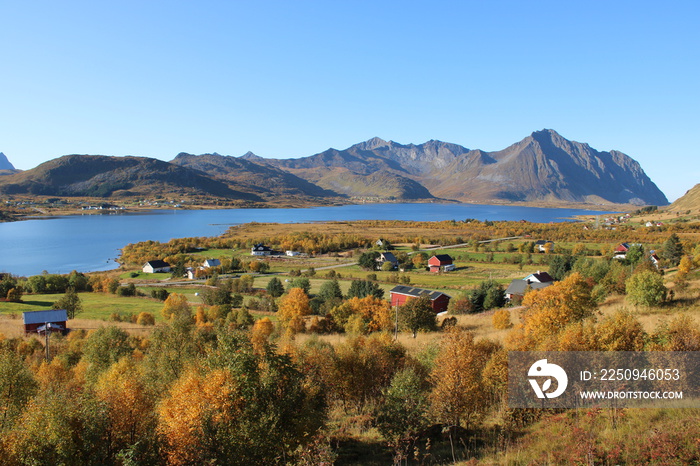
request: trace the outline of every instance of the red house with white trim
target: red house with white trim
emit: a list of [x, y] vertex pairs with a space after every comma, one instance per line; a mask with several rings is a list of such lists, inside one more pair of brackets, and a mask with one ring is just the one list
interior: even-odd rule
[[428, 264], [431, 272], [437, 273], [441, 271], [445, 272], [447, 271], [454, 270], [453, 260], [452, 257], [446, 254], [440, 254], [438, 255], [434, 255], [428, 260]]
[[401, 306], [411, 299], [420, 298], [422, 295], [427, 294], [431, 302], [432, 309], [437, 313], [446, 312], [451, 296], [441, 292], [417, 288], [409, 286], [399, 285], [390, 290], [390, 300], [391, 306]]

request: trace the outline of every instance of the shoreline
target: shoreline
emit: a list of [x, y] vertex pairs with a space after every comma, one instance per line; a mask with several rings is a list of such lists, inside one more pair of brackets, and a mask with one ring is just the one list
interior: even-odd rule
[[[112, 215], [120, 213], [145, 213], [158, 210], [215, 210], [238, 209], [294, 209], [356, 205], [381, 204], [453, 204], [495, 206], [509, 206], [535, 208], [587, 210], [593, 212], [619, 213], [632, 212], [642, 207], [626, 204], [597, 204], [566, 202], [533, 202], [519, 201], [509, 202], [498, 200], [493, 200], [464, 202], [446, 199], [384, 199], [376, 198], [330, 199], [326, 202], [314, 202], [302, 200], [297, 202], [274, 201], [267, 203], [251, 203], [229, 202], [219, 200], [205, 203], [197, 202], [176, 202], [172, 200], [162, 200], [144, 201], [135, 205], [133, 201], [123, 202], [98, 198], [79, 198], [74, 200], [69, 198], [62, 198], [35, 199], [16, 199], [14, 207], [5, 211], [0, 210], [0, 223], [35, 219], [82, 215]], [[575, 216], [571, 220], [581, 220], [581, 216]]]

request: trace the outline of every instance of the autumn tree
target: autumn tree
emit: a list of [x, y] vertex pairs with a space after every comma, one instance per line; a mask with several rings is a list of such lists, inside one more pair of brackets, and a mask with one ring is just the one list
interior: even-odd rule
[[403, 367], [406, 355], [405, 349], [399, 344], [393, 341], [388, 334], [373, 334], [367, 337], [358, 336], [350, 338], [336, 348], [335, 365], [331, 379], [333, 383], [330, 387], [333, 397], [341, 402], [346, 409], [352, 408], [361, 413], [370, 401], [378, 399], [384, 389], [388, 387], [395, 372]]
[[287, 295], [282, 298], [279, 307], [278, 313], [281, 323], [296, 333], [303, 330], [304, 326], [303, 321], [303, 317], [311, 314], [311, 308], [309, 302], [309, 298], [302, 288], [292, 288]]
[[595, 326], [596, 351], [642, 351], [646, 343], [647, 335], [643, 328], [642, 324], [629, 312], [623, 311], [619, 311], [614, 314], [606, 317]]
[[95, 395], [106, 407], [109, 455], [113, 456], [120, 451], [134, 447], [137, 443], [141, 443], [142, 449], [148, 450], [144, 446], [150, 443], [151, 449], [155, 440], [151, 434], [155, 427], [154, 404], [147, 394], [147, 388], [143, 382], [140, 372], [132, 359], [126, 357], [115, 363], [101, 375], [95, 386]]
[[363, 298], [354, 297], [335, 307], [330, 312], [335, 323], [349, 333], [369, 333], [384, 330], [389, 330], [393, 327], [392, 312], [388, 302], [370, 295]]
[[649, 345], [648, 349], [654, 351], [700, 351], [700, 326], [691, 316], [687, 315], [678, 315], [672, 318], [668, 321], [662, 321], [657, 327], [649, 336]]
[[236, 421], [243, 407], [243, 401], [237, 381], [227, 369], [216, 369], [204, 374], [191, 371], [184, 374], [172, 387], [168, 397], [163, 400], [158, 408], [158, 431], [167, 445], [166, 452], [168, 465], [184, 465], [214, 463], [226, 463], [231, 445], [221, 441], [229, 435], [230, 424]]
[[110, 327], [102, 327], [91, 332], [84, 344], [82, 360], [86, 365], [86, 378], [91, 382], [95, 382], [101, 373], [125, 356], [131, 353], [133, 349], [127, 332], [117, 327], [112, 326]]
[[7, 448], [8, 457], [4, 464], [71, 465], [94, 464], [96, 460], [103, 464], [113, 463], [113, 458], [109, 458], [109, 451], [107, 446], [106, 413], [104, 407], [94, 396], [90, 390], [81, 390], [71, 383], [58, 386], [54, 389], [42, 389], [29, 401], [11, 430], [3, 433], [1, 441]]
[[0, 345], [0, 433], [11, 426], [16, 417], [20, 415], [25, 406], [34, 394], [37, 388], [37, 383], [32, 374], [16, 353], [11, 350]]
[[506, 309], [500, 309], [495, 311], [492, 317], [492, 323], [495, 329], [501, 330], [507, 329], [512, 327], [510, 316], [510, 311]]
[[430, 299], [426, 294], [421, 297], [407, 300], [403, 305], [399, 306], [399, 323], [400, 327], [410, 331], [415, 339], [419, 330], [431, 331], [437, 329], [436, 313], [433, 311]]
[[18, 303], [22, 301], [23, 292], [23, 288], [21, 286], [17, 286], [8, 290], [6, 294], [6, 298], [8, 302], [13, 302]]
[[[325, 417], [324, 396], [307, 386], [305, 378], [289, 356], [279, 354], [273, 346], [256, 351], [246, 334], [238, 332], [222, 332], [217, 334], [217, 345], [208, 358], [206, 372], [190, 376], [187, 372], [177, 384], [181, 391], [192, 394], [191, 398], [185, 394], [179, 395], [175, 389], [170, 394], [179, 401], [172, 408], [183, 416], [173, 415], [168, 423], [175, 429], [175, 439], [181, 438], [185, 454], [199, 458], [194, 464], [261, 464], [294, 463], [297, 449], [310, 442], [323, 424]], [[172, 454], [172, 463], [180, 461]]]
[[254, 349], [261, 351], [263, 347], [267, 344], [270, 336], [274, 331], [274, 325], [268, 317], [264, 317], [256, 321], [253, 325], [251, 333], [251, 339]]
[[179, 293], [171, 293], [164, 302], [164, 306], [161, 311], [162, 315], [167, 319], [188, 319], [192, 317], [192, 310], [189, 304], [187, 296]]
[[443, 336], [439, 353], [435, 360], [434, 368], [430, 375], [433, 385], [433, 389], [429, 396], [431, 415], [438, 421], [449, 427], [450, 437], [454, 457], [454, 448], [453, 427], [473, 426], [481, 419], [493, 402], [493, 398], [489, 393], [489, 386], [484, 377], [484, 371], [493, 353], [497, 352], [498, 346], [487, 340], [476, 340], [472, 333], [453, 330]]
[[145, 380], [151, 391], [158, 393], [164, 393], [172, 383], [180, 377], [184, 369], [188, 366], [196, 364], [198, 357], [208, 348], [200, 346], [202, 342], [195, 337], [195, 326], [192, 318], [187, 319], [177, 319], [169, 321], [164, 325], [159, 325], [154, 328], [148, 339], [145, 354], [142, 363]]
[[573, 273], [566, 278], [548, 287], [527, 293], [523, 300], [523, 305], [527, 308], [523, 314], [524, 322], [524, 333], [540, 343], [550, 336], [557, 333], [570, 323], [580, 321], [592, 315], [596, 305], [592, 298], [590, 284], [578, 273]]
[[678, 268], [678, 272], [677, 275], [678, 279], [685, 279], [693, 266], [692, 259], [689, 255], [684, 255], [680, 260]]
[[626, 286], [627, 298], [631, 303], [644, 306], [655, 306], [659, 305], [665, 301], [667, 293], [667, 289], [664, 284], [662, 275], [651, 271], [645, 270], [633, 274], [626, 282]]

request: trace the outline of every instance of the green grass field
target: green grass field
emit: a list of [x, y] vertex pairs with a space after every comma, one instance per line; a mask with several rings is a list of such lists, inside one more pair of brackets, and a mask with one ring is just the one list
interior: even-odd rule
[[[164, 304], [154, 299], [139, 297], [122, 297], [110, 294], [85, 292], [79, 294], [82, 304], [83, 311], [77, 317], [84, 319], [108, 320], [113, 313], [123, 314], [137, 314], [141, 312], [151, 312], [157, 319], [161, 319], [160, 312]], [[53, 303], [59, 300], [64, 295], [60, 294], [38, 294], [34, 295], [24, 295], [22, 303], [0, 303], [0, 314], [19, 314], [23, 312], [45, 310], [51, 309]]]

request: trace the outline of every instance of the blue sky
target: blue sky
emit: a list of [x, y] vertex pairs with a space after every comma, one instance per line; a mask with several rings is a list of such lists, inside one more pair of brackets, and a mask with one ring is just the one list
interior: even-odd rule
[[0, 3], [0, 149], [17, 168], [27, 169], [64, 154], [140, 155], [170, 160], [179, 152], [242, 155], [249, 150], [263, 157], [287, 158], [311, 155], [332, 147], [341, 149], [375, 136], [405, 144], [437, 139], [487, 151], [500, 150], [538, 130], [551, 127], [568, 139], [589, 143], [595, 150], [619, 150], [634, 158], [672, 201], [700, 181], [699, 151], [700, 109], [700, 2], [596, 1], [281, 1], [115, 2], [41, 1]]

